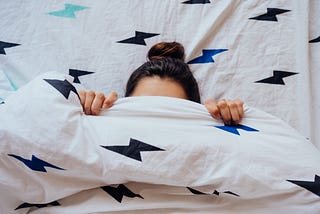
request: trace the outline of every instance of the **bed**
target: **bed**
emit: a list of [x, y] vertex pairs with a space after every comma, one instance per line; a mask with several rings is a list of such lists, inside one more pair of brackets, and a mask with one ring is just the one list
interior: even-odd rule
[[[0, 129], [0, 185], [1, 213], [246, 213], [320, 213], [320, 158], [319, 111], [320, 105], [318, 84], [319, 80], [319, 22], [315, 13], [320, 9], [320, 1], [268, 1], [254, 0], [242, 1], [220, 0], [161, 1], [121, 0], [114, 2], [99, 0], [89, 1], [79, 0], [61, 1], [18, 0], [0, 3], [0, 111], [1, 118]], [[151, 45], [161, 41], [177, 41], [183, 44], [186, 50], [186, 60], [199, 83], [202, 99], [240, 98], [246, 103], [245, 117], [239, 126], [229, 127], [211, 118], [202, 105], [183, 100], [168, 98], [123, 98], [125, 84], [131, 72], [146, 60], [146, 54]], [[89, 89], [106, 93], [117, 91], [120, 97], [114, 107], [97, 117], [83, 115], [76, 89]]]

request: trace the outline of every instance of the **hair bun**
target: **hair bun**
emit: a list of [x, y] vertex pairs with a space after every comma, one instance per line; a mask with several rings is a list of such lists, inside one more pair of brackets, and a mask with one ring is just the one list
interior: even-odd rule
[[184, 51], [185, 51], [183, 45], [177, 42], [161, 42], [156, 44], [151, 47], [148, 53], [148, 59], [150, 60], [157, 59], [161, 59], [167, 57], [173, 58], [180, 59], [184, 61], [185, 54]]

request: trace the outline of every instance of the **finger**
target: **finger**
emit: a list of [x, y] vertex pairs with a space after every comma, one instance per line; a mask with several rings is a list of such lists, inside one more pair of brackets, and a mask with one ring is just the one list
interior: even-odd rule
[[244, 110], [243, 106], [244, 104], [242, 100], [238, 99], [235, 100], [235, 101], [237, 105], [238, 111], [240, 117], [240, 121], [243, 117], [244, 115]]
[[91, 114], [93, 115], [97, 115], [99, 114], [102, 107], [103, 103], [105, 99], [105, 95], [102, 93], [96, 93], [96, 94], [92, 103], [91, 108]]
[[214, 100], [210, 99], [209, 99], [205, 101], [205, 104], [204, 104], [210, 114], [213, 118], [218, 120], [222, 118], [221, 117], [219, 109], [215, 101], [214, 103]]
[[84, 108], [85, 99], [86, 95], [86, 92], [83, 90], [79, 90], [78, 93], [80, 98], [80, 102], [83, 108]]
[[240, 120], [240, 115], [238, 111], [237, 103], [234, 101], [227, 101], [227, 103], [229, 110], [231, 114], [231, 123], [235, 125], [239, 124]]
[[110, 108], [118, 98], [118, 94], [115, 92], [111, 92], [106, 98], [104, 101], [102, 108], [105, 109]]
[[89, 115], [93, 114], [91, 112], [92, 101], [93, 102], [95, 96], [95, 92], [91, 91], [88, 91], [86, 94], [85, 100], [84, 107], [85, 114]]
[[217, 105], [219, 109], [221, 116], [222, 119], [226, 125], [231, 125], [231, 119], [232, 121], [231, 113], [226, 100], [223, 100], [219, 101]]

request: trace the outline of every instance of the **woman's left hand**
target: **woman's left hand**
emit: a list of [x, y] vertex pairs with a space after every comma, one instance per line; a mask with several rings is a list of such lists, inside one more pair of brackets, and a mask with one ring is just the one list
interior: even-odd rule
[[216, 103], [213, 99], [209, 99], [205, 101], [205, 106], [213, 118], [218, 119], [222, 119], [226, 126], [227, 125], [235, 125], [239, 124], [244, 114], [243, 105], [243, 101], [239, 100], [240, 99], [232, 100], [227, 100], [223, 99]]

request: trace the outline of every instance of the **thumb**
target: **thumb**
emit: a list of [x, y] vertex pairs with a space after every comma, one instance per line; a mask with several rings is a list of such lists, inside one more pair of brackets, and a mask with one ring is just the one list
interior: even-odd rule
[[111, 92], [106, 98], [103, 103], [102, 109], [107, 109], [111, 107], [118, 98], [118, 94], [115, 92]]
[[217, 104], [214, 100], [210, 99], [209, 99], [205, 101], [205, 104], [204, 104], [208, 111], [212, 117], [218, 120], [221, 119], [220, 111]]

